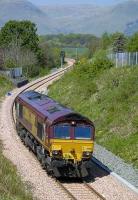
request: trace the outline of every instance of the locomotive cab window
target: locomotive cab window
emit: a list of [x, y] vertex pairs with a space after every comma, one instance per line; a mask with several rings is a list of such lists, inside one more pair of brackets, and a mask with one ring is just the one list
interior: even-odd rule
[[61, 139], [70, 139], [70, 125], [64, 124], [60, 124], [55, 126], [54, 127], [54, 138]]
[[43, 140], [44, 138], [44, 130], [43, 123], [42, 125], [39, 121], [37, 124], [37, 135], [39, 139]]
[[75, 139], [83, 139], [90, 140], [92, 137], [92, 130], [90, 126], [80, 125], [78, 125], [75, 127], [74, 134]]

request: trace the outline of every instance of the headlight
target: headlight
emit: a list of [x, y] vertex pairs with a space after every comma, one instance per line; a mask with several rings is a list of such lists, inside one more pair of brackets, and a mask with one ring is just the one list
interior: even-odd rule
[[57, 156], [61, 155], [61, 151], [57, 150], [53, 150], [52, 153], [53, 156]]
[[90, 157], [92, 154], [92, 152], [86, 151], [87, 152], [83, 152], [83, 157]]

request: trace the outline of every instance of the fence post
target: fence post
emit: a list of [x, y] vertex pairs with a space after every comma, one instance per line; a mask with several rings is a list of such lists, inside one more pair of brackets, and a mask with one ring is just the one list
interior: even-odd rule
[[117, 52], [116, 55], [116, 69], [118, 66], [118, 61]]
[[125, 58], [123, 57], [123, 53], [121, 53], [122, 61], [121, 65], [122, 63], [122, 68], [124, 64], [123, 60]]
[[130, 67], [130, 51], [129, 53], [129, 63], [128, 63]]
[[138, 63], [138, 52], [136, 52], [136, 66]]

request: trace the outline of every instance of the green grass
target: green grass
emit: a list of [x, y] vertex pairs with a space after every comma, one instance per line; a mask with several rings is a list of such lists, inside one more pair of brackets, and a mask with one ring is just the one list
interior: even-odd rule
[[127, 67], [121, 68], [113, 68], [102, 70], [97, 73], [94, 73], [92, 65], [85, 62], [78, 65], [74, 67], [76, 68], [70, 72], [63, 77], [50, 87], [49, 95], [63, 104], [88, 117], [95, 122], [96, 130], [96, 142], [106, 147], [106, 148], [122, 158], [127, 162], [138, 168], [138, 67], [128, 68]]
[[16, 167], [8, 160], [2, 155], [2, 147], [0, 150], [0, 199], [3, 200], [31, 200], [32, 198], [27, 189], [22, 182], [21, 179], [17, 173]]
[[3, 76], [1, 74], [0, 76], [0, 98], [6, 94], [6, 92], [10, 91], [13, 87], [12, 83], [7, 79]]
[[[3, 156], [2, 151], [2, 143], [0, 140], [0, 200], [32, 200], [32, 197], [27, 188], [27, 186], [25, 186], [21, 180], [20, 176], [17, 173], [16, 167], [7, 159]], [[6, 93], [6, 92], [10, 91], [13, 87], [12, 83], [4, 77], [2, 76], [0, 76], [0, 98], [2, 98]], [[0, 117], [2, 117], [1, 115]]]

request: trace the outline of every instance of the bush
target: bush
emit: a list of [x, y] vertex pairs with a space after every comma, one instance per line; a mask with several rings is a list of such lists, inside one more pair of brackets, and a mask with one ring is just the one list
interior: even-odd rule
[[106, 51], [101, 50], [97, 52], [96, 53], [93, 58], [92, 60], [92, 64], [95, 70], [98, 71], [106, 69], [109, 69], [115, 65], [108, 59], [108, 58], [106, 54]]
[[4, 64], [5, 67], [8, 68], [12, 68], [16, 67], [16, 65], [13, 59], [7, 59]]

